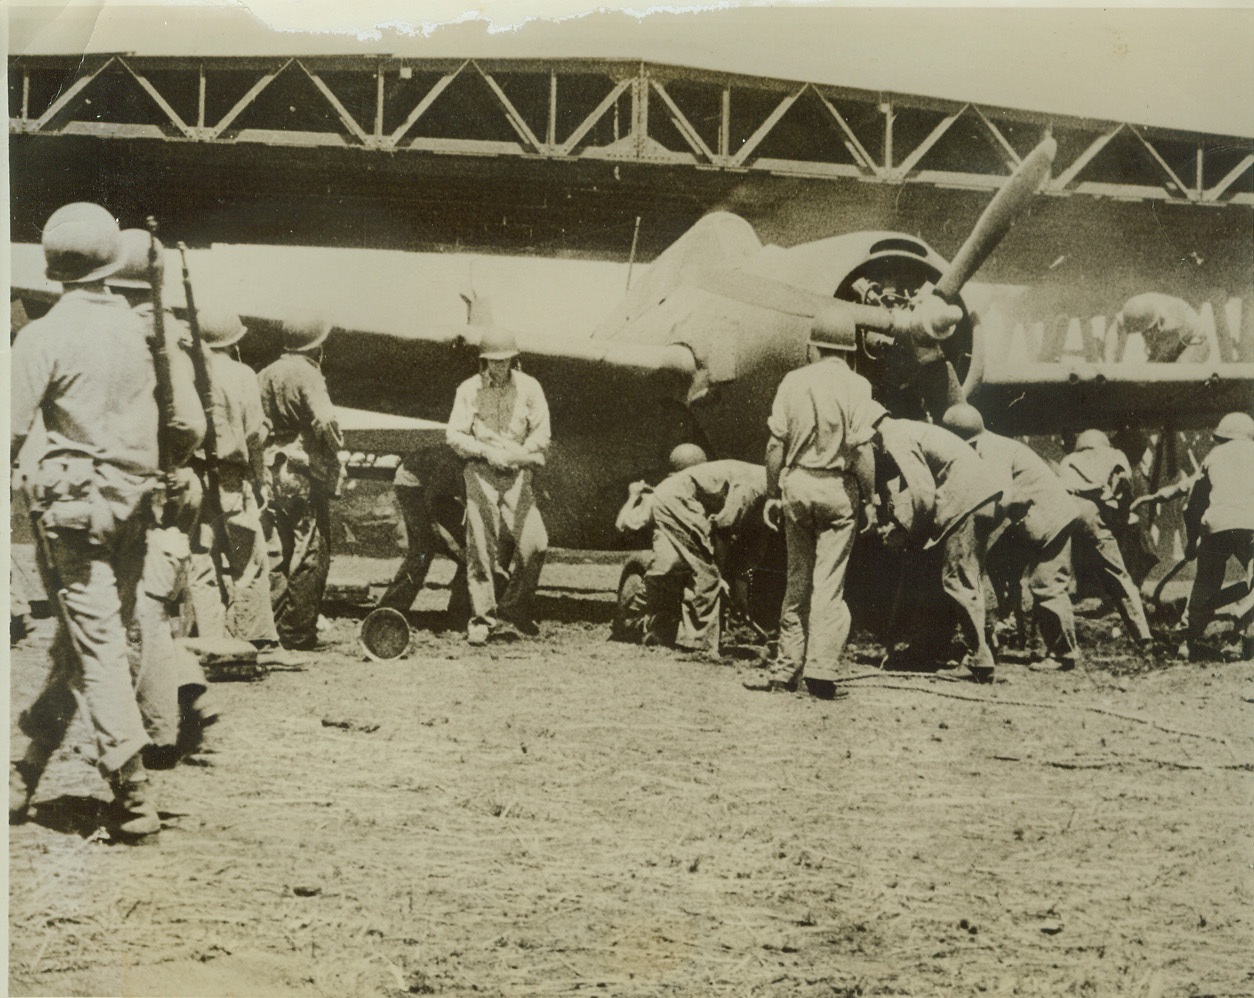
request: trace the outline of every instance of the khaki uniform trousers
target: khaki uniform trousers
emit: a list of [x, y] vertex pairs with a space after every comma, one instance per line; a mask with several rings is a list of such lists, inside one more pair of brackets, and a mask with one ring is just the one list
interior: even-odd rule
[[1098, 572], [1103, 590], [1112, 600], [1134, 639], [1138, 641], [1150, 640], [1151, 635], [1140, 594], [1127, 569], [1116, 537], [1102, 516], [1100, 506], [1089, 499], [1077, 495], [1076, 502], [1081, 511], [1072, 536], [1073, 545], [1089, 553]]
[[[719, 649], [722, 578], [715, 559], [708, 517], [699, 504], [680, 501], [654, 504], [653, 558], [645, 577], [650, 607], [666, 608], [673, 580], [682, 579], [683, 591], [681, 615], [675, 642], [681, 649], [717, 654]], [[649, 630], [656, 637], [660, 637], [651, 622]], [[659, 622], [667, 615], [660, 613]]]
[[47, 556], [39, 550], [39, 564], [46, 591], [55, 599], [57, 575], [63, 587], [62, 598], [72, 635], [60, 618], [50, 653], [51, 666], [37, 700], [20, 716], [19, 727], [46, 760], [61, 744], [77, 709], [82, 708], [94, 733], [96, 765], [105, 777], [117, 771], [149, 742], [134, 691], [127, 644], [127, 624], [134, 620], [136, 594], [144, 562], [147, 515], [143, 507], [123, 522], [115, 522], [93, 540], [86, 530], [49, 531]]
[[[498, 472], [482, 461], [470, 461], [463, 467], [466, 492], [466, 562], [472, 618], [471, 623], [493, 626], [500, 617], [518, 621], [531, 621], [532, 601], [537, 588], [547, 549], [547, 533], [539, 510], [535, 504], [530, 470]], [[502, 551], [503, 533], [513, 539], [514, 550], [508, 584], [497, 607], [495, 573]]]
[[219, 470], [219, 498], [222, 516], [213, 524], [201, 521], [198, 542], [193, 548], [190, 589], [198, 633], [202, 637], [233, 637], [260, 645], [275, 644], [279, 641], [271, 599], [267, 543], [257, 502], [251, 486], [239, 469], [225, 467]]
[[844, 598], [845, 577], [855, 534], [859, 490], [852, 472], [823, 472], [791, 467], [784, 475], [782, 493], [788, 567], [786, 588], [781, 612], [778, 656], [781, 668], [787, 667], [809, 679], [829, 680], [837, 677], [841, 657], [849, 636], [852, 618]]
[[1020, 591], [1019, 583], [1026, 573], [1034, 617], [1048, 657], [1073, 663], [1079, 654], [1070, 589], [1072, 578], [1071, 529], [1069, 525], [1043, 546], [1036, 545], [1016, 531], [1010, 529], [990, 550], [987, 563], [989, 574], [997, 592], [1015, 597]]
[[[203, 718], [217, 715], [218, 710], [197, 656], [178, 640], [186, 636], [187, 620], [184, 611], [187, 594], [181, 583], [175, 592], [170, 587], [171, 566], [159, 540], [163, 531], [152, 529], [148, 531], [143, 569], [134, 598], [134, 617], [130, 630], [134, 637], [131, 643], [131, 672], [137, 701], [150, 739], [155, 746], [177, 746], [184, 715], [183, 703], [194, 704], [196, 713]], [[185, 580], [188, 567], [185, 560], [179, 568]]]
[[968, 516], [941, 544], [927, 550], [907, 552], [900, 582], [893, 623], [907, 635], [909, 644], [905, 657], [915, 662], [942, 662], [954, 656], [953, 635], [956, 626], [961, 636], [961, 650], [974, 668], [991, 668], [996, 664], [985, 633], [986, 611], [983, 588], [983, 559], [974, 516]]

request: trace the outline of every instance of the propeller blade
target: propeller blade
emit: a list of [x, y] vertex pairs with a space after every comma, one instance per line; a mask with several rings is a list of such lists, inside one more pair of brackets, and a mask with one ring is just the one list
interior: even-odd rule
[[1049, 136], [1027, 156], [1008, 180], [998, 191], [980, 217], [971, 233], [936, 286], [935, 292], [947, 300], [953, 300], [1001, 240], [1048, 177], [1057, 149], [1057, 142]]

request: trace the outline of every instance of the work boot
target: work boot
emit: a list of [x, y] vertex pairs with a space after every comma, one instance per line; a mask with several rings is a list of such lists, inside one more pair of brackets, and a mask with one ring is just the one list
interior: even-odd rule
[[32, 799], [42, 774], [42, 770], [37, 770], [23, 759], [11, 763], [9, 788], [10, 794], [9, 818], [10, 824], [16, 824], [25, 820]]
[[835, 680], [806, 678], [804, 681], [806, 689], [809, 695], [817, 699], [832, 700], [847, 698], [849, 694], [848, 690], [837, 686]]
[[488, 635], [488, 640], [492, 642], [502, 642], [506, 643], [521, 640], [524, 636], [511, 621], [501, 618], [491, 628]]
[[994, 682], [995, 674], [995, 668], [985, 665], [973, 665], [970, 661], [961, 663], [956, 669], [946, 671], [942, 678], [950, 681], [967, 682], [973, 682], [979, 684], [989, 684]]
[[114, 794], [113, 815], [113, 830], [121, 840], [137, 841], [160, 832], [161, 824], [156, 805], [151, 794], [149, 778], [138, 753], [111, 776], [109, 782]]
[[795, 692], [802, 671], [780, 663], [772, 663], [760, 674], [743, 681], [742, 685], [745, 689], [753, 691], [776, 692]]
[[32, 741], [28, 745], [22, 759], [13, 761], [10, 768], [10, 824], [19, 823], [25, 819], [35, 792], [55, 748]]
[[467, 632], [467, 641], [469, 645], [477, 647], [486, 645], [488, 640], [490, 631], [489, 627], [486, 623], [476, 622], [472, 622], [468, 625]]
[[537, 637], [540, 633], [540, 627], [533, 618], [519, 613], [501, 614], [502, 622], [509, 624], [522, 636], [529, 637]]
[[1029, 667], [1032, 671], [1043, 672], [1066, 672], [1074, 670], [1076, 666], [1076, 660], [1072, 658], [1056, 659], [1052, 657], [1048, 657], [1039, 661], [1031, 663]]

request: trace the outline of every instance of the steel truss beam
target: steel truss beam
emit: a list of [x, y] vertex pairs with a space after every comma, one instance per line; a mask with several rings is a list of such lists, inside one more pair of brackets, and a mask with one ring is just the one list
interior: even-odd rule
[[[11, 57], [10, 135], [75, 135], [197, 143], [351, 147], [374, 151], [523, 157], [561, 162], [583, 159], [815, 177], [854, 177], [873, 183], [941, 185], [995, 190], [1047, 130], [1065, 131], [1070, 140], [1046, 189], [1049, 193], [1248, 208], [1254, 205], [1254, 139], [1184, 132], [824, 85], [610, 60], [419, 60], [371, 56], [275, 58], [162, 58], [118, 54], [99, 57]], [[316, 111], [329, 123], [322, 129], [298, 129], [279, 116], [267, 120], [258, 98], [291, 73], [304, 80], [298, 111]], [[252, 74], [253, 84], [215, 121], [206, 121], [207, 97], [227, 93], [226, 78]], [[137, 121], [110, 114], [137, 85], [151, 102], [151, 120]], [[347, 77], [355, 94], [371, 94], [360, 122], [340, 91]], [[996, 168], [966, 168], [989, 158], [968, 147], [973, 133], [994, 150]], [[415, 78], [433, 80], [415, 100], [413, 87], [405, 89], [407, 106], [390, 82]], [[445, 109], [443, 134], [421, 134], [436, 104]], [[1128, 135], [1143, 152], [1138, 158], [1127, 156]], [[479, 79], [478, 96], [469, 93], [472, 79]], [[652, 101], [662, 113], [649, 115]]]

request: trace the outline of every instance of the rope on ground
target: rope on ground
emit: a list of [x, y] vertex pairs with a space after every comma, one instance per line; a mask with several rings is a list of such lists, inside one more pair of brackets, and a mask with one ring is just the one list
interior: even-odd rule
[[873, 682], [860, 682], [867, 679], [881, 680], [882, 674], [877, 672], [841, 678], [835, 682], [842, 684], [856, 683], [858, 688], [879, 688], [922, 692], [941, 697], [990, 705], [1023, 707], [1033, 709], [1059, 709], [1065, 707], [1072, 707], [1109, 716], [1130, 722], [1147, 725], [1167, 733], [1211, 741], [1231, 747], [1227, 737], [1165, 725], [1146, 717], [1089, 704], [1033, 702], [996, 697], [983, 697], [937, 689], [930, 686], [905, 683]]

